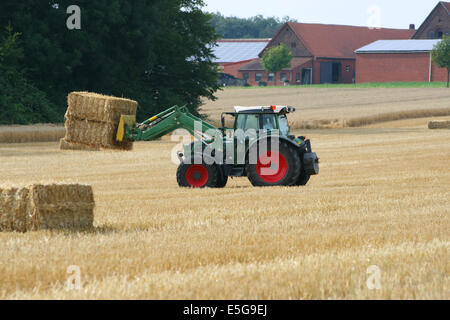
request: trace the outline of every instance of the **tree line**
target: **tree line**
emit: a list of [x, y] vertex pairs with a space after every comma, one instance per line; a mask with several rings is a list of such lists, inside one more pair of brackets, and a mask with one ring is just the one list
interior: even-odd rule
[[272, 38], [279, 29], [285, 22], [292, 21], [297, 21], [287, 16], [281, 19], [276, 17], [263, 17], [262, 15], [258, 15], [248, 18], [241, 18], [232, 16], [226, 17], [218, 12], [212, 14], [211, 24], [214, 26], [221, 38], [229, 39], [232, 38], [236, 39], [249, 38]]

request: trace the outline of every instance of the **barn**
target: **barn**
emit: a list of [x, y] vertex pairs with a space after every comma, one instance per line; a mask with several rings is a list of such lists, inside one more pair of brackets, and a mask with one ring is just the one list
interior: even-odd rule
[[254, 60], [258, 59], [258, 55], [264, 48], [271, 39], [222, 39], [217, 41], [217, 45], [213, 49], [213, 53], [216, 58], [212, 61], [219, 65], [219, 71], [224, 74], [239, 78], [240, 76], [238, 69], [244, 65]]
[[412, 39], [441, 39], [445, 35], [450, 35], [450, 2], [446, 2], [440, 1], [434, 8], [430, 13], [426, 19], [413, 35]]
[[447, 81], [447, 70], [443, 68], [439, 68], [431, 62], [431, 52], [433, 48], [440, 40], [431, 40], [380, 40], [356, 50], [356, 83], [381, 82], [420, 82]]
[[386, 28], [372, 29], [365, 27], [337, 25], [298, 23], [286, 22], [278, 31], [258, 56], [261, 57], [265, 50], [283, 43], [290, 48], [294, 57], [289, 67], [276, 74], [270, 74], [263, 69], [260, 60], [253, 60], [239, 68], [240, 77], [247, 79], [250, 84], [256, 84], [263, 81], [271, 85], [281, 84], [286, 80], [292, 84], [348, 83], [352, 83], [355, 78], [355, 65], [356, 59], [355, 50], [374, 41], [382, 39], [410, 39], [415, 32], [414, 27], [407, 29], [390, 29]]

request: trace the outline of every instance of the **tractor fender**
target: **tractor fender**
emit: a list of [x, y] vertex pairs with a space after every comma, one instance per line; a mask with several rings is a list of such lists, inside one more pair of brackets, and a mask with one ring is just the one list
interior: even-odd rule
[[275, 135], [271, 135], [273, 136], [268, 136], [260, 138], [256, 140], [251, 143], [246, 151], [246, 155], [245, 156], [246, 160], [248, 160], [248, 155], [250, 150], [255, 146], [262, 141], [267, 140], [269, 140], [274, 137], [278, 138], [280, 142], [283, 141], [288, 143], [288, 144], [293, 146], [294, 148], [299, 150], [300, 151], [304, 148], [304, 144], [302, 145], [299, 145], [294, 141], [283, 136]]

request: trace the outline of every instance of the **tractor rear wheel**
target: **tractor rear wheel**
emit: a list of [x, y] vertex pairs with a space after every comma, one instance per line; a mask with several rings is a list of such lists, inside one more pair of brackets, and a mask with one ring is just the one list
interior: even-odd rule
[[200, 164], [186, 164], [182, 162], [179, 166], [177, 170], [177, 182], [180, 187], [190, 187], [195, 188], [214, 187], [217, 185], [218, 179], [218, 171], [216, 165], [209, 165], [204, 163]]
[[258, 153], [257, 164], [247, 164], [247, 175], [249, 180], [253, 186], [290, 186], [295, 185], [301, 172], [301, 162], [299, 152], [291, 145], [284, 141], [280, 141], [279, 147], [279, 151], [270, 150], [270, 142], [268, 146], [268, 151]]

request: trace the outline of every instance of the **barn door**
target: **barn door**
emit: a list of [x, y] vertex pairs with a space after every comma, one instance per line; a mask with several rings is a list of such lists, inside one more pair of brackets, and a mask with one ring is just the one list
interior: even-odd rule
[[321, 62], [320, 65], [320, 83], [332, 83], [333, 81], [333, 63], [331, 62]]

